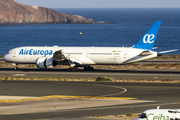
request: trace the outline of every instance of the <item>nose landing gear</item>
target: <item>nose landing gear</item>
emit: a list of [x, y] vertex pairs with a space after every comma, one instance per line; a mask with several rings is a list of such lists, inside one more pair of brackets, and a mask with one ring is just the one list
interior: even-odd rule
[[16, 63], [12, 63], [13, 66], [15, 66], [14, 69], [15, 70], [19, 69], [18, 68], [18, 64]]

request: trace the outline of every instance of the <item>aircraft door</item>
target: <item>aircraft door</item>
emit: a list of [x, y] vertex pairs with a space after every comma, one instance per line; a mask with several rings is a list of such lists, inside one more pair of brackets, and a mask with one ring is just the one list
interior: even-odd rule
[[90, 55], [89, 51], [86, 51], [85, 54], [86, 57], [89, 58], [89, 53]]
[[12, 57], [16, 57], [16, 51], [13, 51], [12, 53]]

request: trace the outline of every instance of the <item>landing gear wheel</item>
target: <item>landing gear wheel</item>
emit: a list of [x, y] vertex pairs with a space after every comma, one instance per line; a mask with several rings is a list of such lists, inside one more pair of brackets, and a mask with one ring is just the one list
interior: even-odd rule
[[14, 70], [17, 70], [18, 68], [19, 67], [15, 67]]
[[93, 71], [95, 69], [93, 67], [87, 66], [89, 67], [84, 67], [84, 71]]
[[67, 71], [70, 71], [75, 72], [73, 71], [78, 71], [78, 68], [76, 67], [72, 67], [67, 69], [69, 70]]
[[18, 64], [16, 63], [12, 63], [13, 66], [15, 66], [14, 69], [15, 70], [19, 69], [18, 68]]

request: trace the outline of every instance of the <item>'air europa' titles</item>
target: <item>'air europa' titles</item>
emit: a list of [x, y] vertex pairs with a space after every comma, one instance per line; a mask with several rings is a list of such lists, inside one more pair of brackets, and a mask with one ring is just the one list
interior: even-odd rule
[[48, 55], [52, 55], [53, 54], [53, 50], [40, 50], [28, 49], [30, 50], [25, 49], [21, 49], [19, 53], [19, 55], [44, 55], [44, 56]]

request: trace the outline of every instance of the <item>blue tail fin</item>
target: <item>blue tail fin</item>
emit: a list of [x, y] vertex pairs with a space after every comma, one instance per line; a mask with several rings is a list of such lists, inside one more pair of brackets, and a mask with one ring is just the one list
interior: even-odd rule
[[137, 48], [141, 49], [152, 50], [153, 46], [157, 36], [160, 26], [162, 21], [158, 21], [153, 24], [153, 25], [146, 33], [141, 39], [133, 48]]

